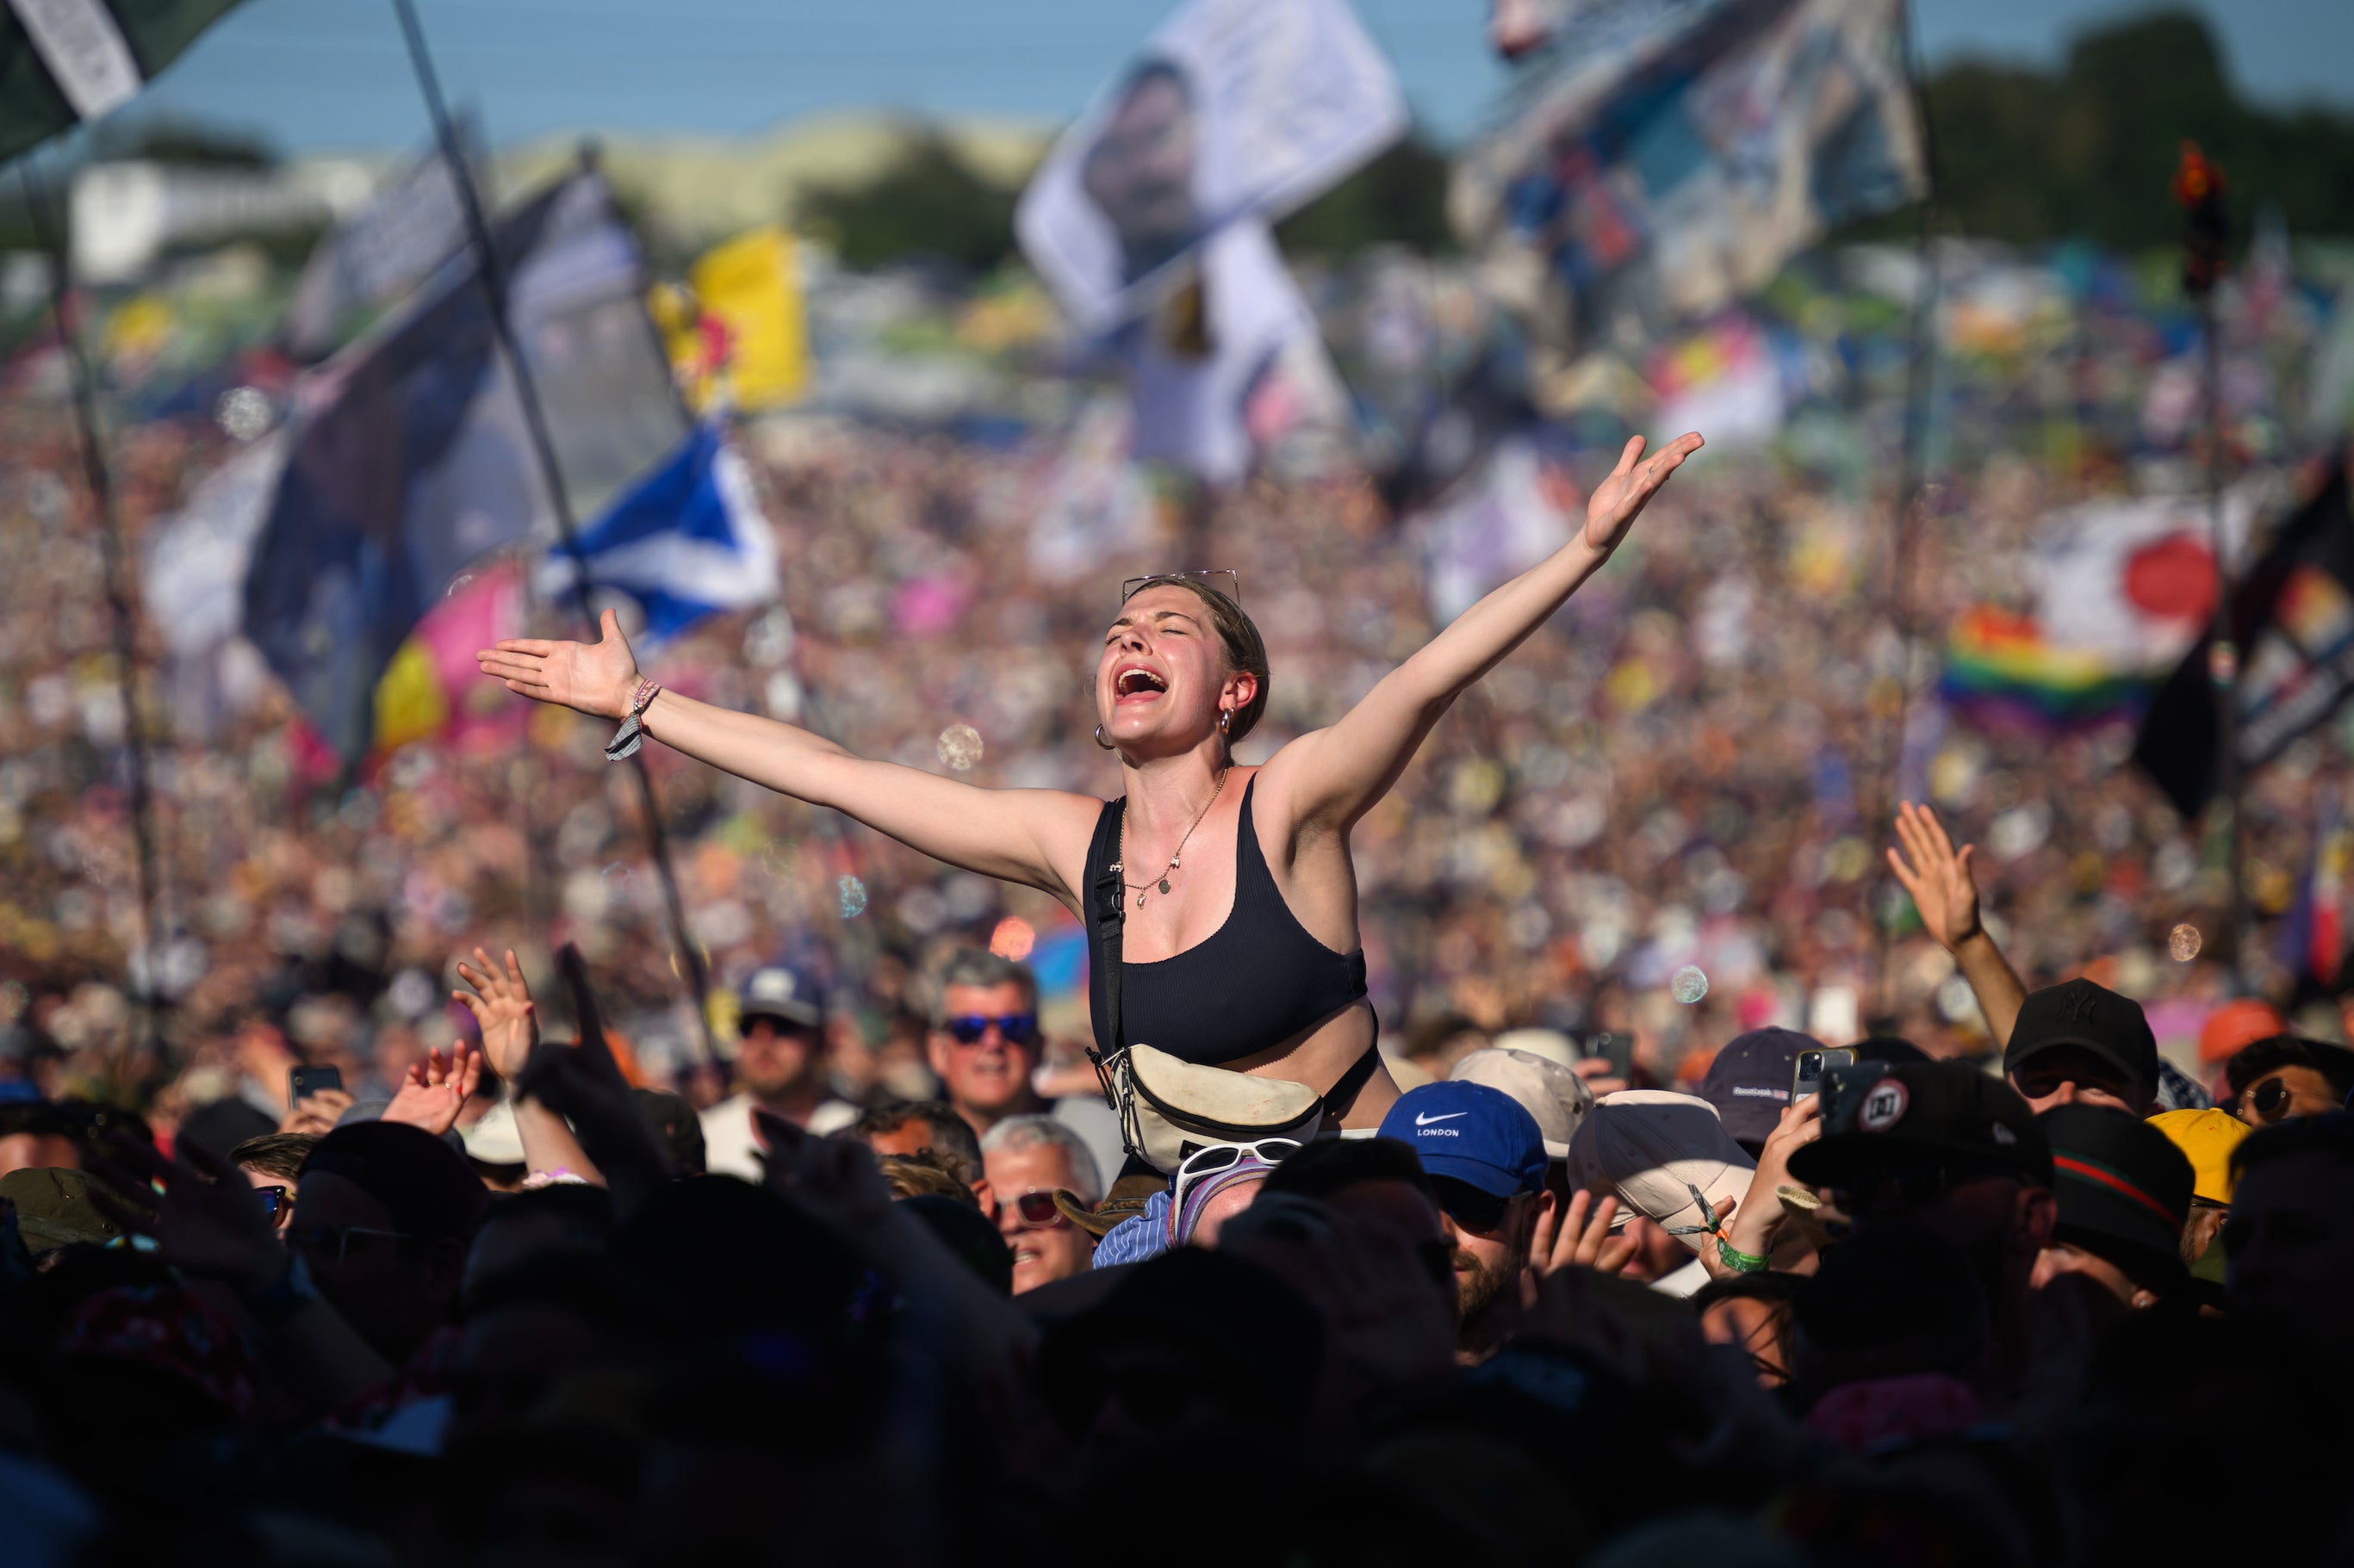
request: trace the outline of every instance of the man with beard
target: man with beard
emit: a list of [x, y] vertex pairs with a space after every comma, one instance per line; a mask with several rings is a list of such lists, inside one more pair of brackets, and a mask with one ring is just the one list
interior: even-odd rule
[[1525, 1107], [1499, 1089], [1464, 1080], [1427, 1084], [1404, 1094], [1392, 1107], [1380, 1128], [1380, 1137], [1397, 1139], [1415, 1150], [1431, 1181], [1453, 1257], [1459, 1320], [1458, 1358], [1468, 1363], [1482, 1361], [1503, 1346], [1517, 1329], [1522, 1309], [1521, 1276], [1529, 1264], [1532, 1235], [1555, 1202], [1546, 1184], [1548, 1156], [1540, 1125]]

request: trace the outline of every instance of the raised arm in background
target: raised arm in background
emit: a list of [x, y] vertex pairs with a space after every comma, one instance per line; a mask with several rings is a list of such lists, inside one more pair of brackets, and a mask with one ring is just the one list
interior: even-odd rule
[[[832, 741], [780, 721], [716, 707], [664, 689], [641, 715], [647, 733], [682, 753], [795, 799], [834, 809], [928, 855], [961, 868], [1040, 889], [1076, 909], [1076, 895], [1066, 884], [1083, 863], [1100, 803], [1087, 797], [1049, 789], [988, 789], [894, 763], [861, 758]], [[477, 655], [482, 670], [520, 694], [617, 722], [625, 716], [640, 680], [635, 660], [611, 609], [600, 619], [601, 641], [592, 643], [532, 639], [506, 640]]]
[[606, 1184], [562, 1116], [522, 1088], [522, 1078], [539, 1039], [535, 1011], [514, 950], [507, 949], [502, 968], [479, 946], [472, 951], [477, 969], [460, 961], [456, 973], [473, 990], [453, 991], [453, 997], [473, 1013], [482, 1034], [483, 1054], [493, 1070], [506, 1083], [528, 1171], [537, 1172], [567, 1172], [597, 1185]]
[[1893, 848], [1886, 852], [1890, 867], [1915, 903], [1926, 930], [1950, 952], [1971, 986], [1998, 1050], [2008, 1044], [2027, 991], [1981, 922], [1978, 894], [1970, 867], [1975, 844], [1965, 844], [1957, 853], [1941, 822], [1929, 808], [1901, 801], [1894, 825], [1903, 853]]
[[1553, 556], [1485, 596], [1380, 682], [1340, 720], [1284, 746], [1262, 770], [1261, 797], [1290, 825], [1293, 839], [1321, 827], [1341, 837], [1392, 788], [1437, 720], [1459, 695], [1548, 620], [1616, 548], [1638, 514], [1683, 461], [1704, 443], [1698, 433], [1689, 433], [1643, 460], [1644, 438], [1630, 438], [1613, 471], [1593, 492], [1580, 534]]

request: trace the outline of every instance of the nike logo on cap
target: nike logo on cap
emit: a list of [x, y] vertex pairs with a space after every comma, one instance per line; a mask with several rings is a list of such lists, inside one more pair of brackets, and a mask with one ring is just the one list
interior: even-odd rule
[[1418, 1128], [1430, 1126], [1436, 1123], [1456, 1118], [1467, 1114], [1465, 1111], [1434, 1116], [1424, 1113], [1417, 1113], [1416, 1117], [1416, 1124]]

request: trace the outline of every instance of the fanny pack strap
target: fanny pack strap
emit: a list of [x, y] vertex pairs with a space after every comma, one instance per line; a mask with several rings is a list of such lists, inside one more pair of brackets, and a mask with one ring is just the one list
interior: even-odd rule
[[[1097, 876], [1093, 890], [1097, 958], [1106, 1004], [1109, 1048], [1108, 1052], [1090, 1046], [1086, 1054], [1094, 1066], [1107, 1104], [1118, 1116], [1124, 1148], [1132, 1158], [1144, 1159], [1143, 1142], [1132, 1100], [1132, 1091], [1124, 1094], [1111, 1068], [1126, 1048], [1121, 1001], [1125, 913], [1122, 862], [1110, 858]], [[1117, 850], [1126, 804], [1125, 796], [1111, 804], [1110, 844]]]

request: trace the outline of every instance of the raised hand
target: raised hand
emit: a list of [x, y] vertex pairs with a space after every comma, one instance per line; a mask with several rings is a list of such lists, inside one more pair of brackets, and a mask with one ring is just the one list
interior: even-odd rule
[[439, 1138], [454, 1127], [464, 1104], [479, 1085], [483, 1055], [461, 1039], [446, 1054], [437, 1047], [408, 1069], [406, 1079], [381, 1117], [384, 1121], [408, 1123]]
[[1957, 853], [1936, 815], [1926, 807], [1903, 801], [1895, 818], [1895, 830], [1903, 853], [1893, 847], [1886, 852], [1890, 868], [1913, 899], [1929, 933], [1950, 951], [1956, 949], [1981, 930], [1979, 897], [1970, 866], [1975, 844], [1966, 844]]
[[537, 639], [505, 640], [476, 654], [482, 672], [519, 694], [598, 717], [618, 720], [624, 716], [639, 676], [633, 655], [620, 630], [615, 612], [609, 609], [600, 616], [600, 640], [593, 644]]
[[1682, 461], [1705, 444], [1699, 433], [1691, 431], [1638, 463], [1646, 442], [1642, 436], [1630, 437], [1616, 467], [1589, 497], [1584, 536], [1589, 547], [1606, 553], [1617, 546], [1637, 516]]
[[472, 952], [479, 969], [460, 961], [456, 973], [474, 990], [453, 991], [452, 996], [473, 1014], [482, 1035], [482, 1050], [492, 1071], [511, 1082], [520, 1075], [539, 1039], [535, 1011], [514, 950], [505, 951], [504, 969], [479, 946]]
[[1631, 1234], [1612, 1234], [1619, 1202], [1614, 1195], [1596, 1200], [1591, 1192], [1582, 1190], [1572, 1194], [1566, 1206], [1540, 1221], [1531, 1251], [1532, 1266], [1539, 1277], [1575, 1266], [1614, 1276], [1622, 1270], [1637, 1251], [1637, 1238]]
[[277, 1129], [281, 1134], [302, 1134], [317, 1137], [332, 1131], [354, 1102], [351, 1095], [340, 1089], [322, 1089], [295, 1101]]

